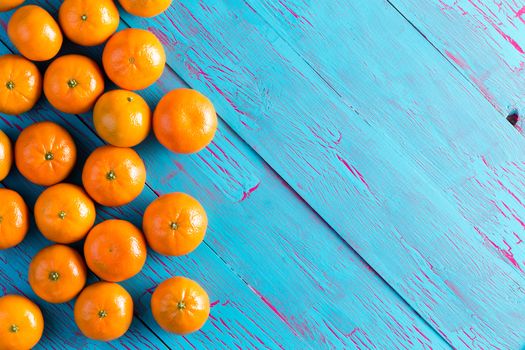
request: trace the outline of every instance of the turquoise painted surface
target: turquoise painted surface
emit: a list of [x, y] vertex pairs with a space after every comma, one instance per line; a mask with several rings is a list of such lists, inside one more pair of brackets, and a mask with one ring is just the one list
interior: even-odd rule
[[[123, 284], [135, 299], [135, 320], [130, 333], [118, 341], [106, 345], [88, 340], [80, 335], [72, 320], [72, 303], [55, 306], [47, 305], [36, 297], [25, 280], [29, 260], [39, 249], [50, 244], [33, 227], [27, 239], [17, 248], [0, 252], [3, 293], [21, 292], [36, 300], [43, 309], [46, 319], [46, 337], [39, 346], [43, 348], [177, 348], [291, 348], [295, 347], [352, 348], [448, 348], [446, 342], [430, 327], [350, 248], [319, 217], [270, 167], [225, 124], [221, 123], [218, 135], [209, 148], [195, 156], [176, 156], [165, 150], [151, 137], [136, 149], [144, 158], [148, 171], [148, 187], [136, 201], [123, 208], [98, 208], [98, 221], [109, 218], [127, 218], [137, 225], [141, 225], [141, 215], [147, 205], [159, 194], [174, 191], [185, 191], [197, 197], [207, 209], [211, 224], [205, 243], [189, 256], [181, 258], [161, 257], [151, 252], [146, 266], [141, 274]], [[155, 323], [149, 311], [149, 298], [154, 287], [168, 276], [182, 274], [198, 280], [210, 293], [213, 307], [210, 320], [201, 332], [185, 337], [177, 337], [163, 332]], [[14, 140], [23, 127], [40, 120], [54, 120], [69, 129], [77, 142], [80, 158], [75, 171], [68, 181], [80, 183], [80, 166], [91, 150], [102, 144], [93, 132], [90, 115], [78, 116], [59, 114], [43, 99], [33, 111], [18, 117], [2, 116], [0, 126]], [[185, 85], [172, 71], [167, 70], [158, 85], [142, 93], [153, 107], [165, 91]], [[30, 184], [15, 171], [2, 184], [21, 192], [31, 207], [42, 188]], [[95, 57], [101, 50], [95, 49], [85, 53]], [[0, 45], [0, 54], [8, 53], [8, 47]], [[8, 15], [2, 15], [1, 20], [4, 26]], [[9, 45], [2, 31], [2, 42]], [[50, 10], [54, 4], [44, 4]], [[65, 51], [76, 49], [70, 45]]]
[[[480, 91], [433, 46], [388, 2], [236, 1], [225, 2], [175, 1], [167, 13], [153, 19], [139, 19], [122, 13], [121, 29], [129, 25], [149, 29], [161, 39], [167, 50], [169, 67], [157, 85], [142, 93], [152, 107], [166, 91], [187, 84], [209, 95], [221, 116], [220, 130], [212, 145], [196, 156], [177, 156], [166, 151], [151, 137], [137, 148], [148, 168], [148, 186], [137, 200], [124, 208], [99, 208], [98, 220], [114, 217], [127, 218], [139, 226], [145, 206], [159, 194], [182, 190], [196, 196], [206, 207], [212, 224], [204, 244], [186, 258], [167, 258], [151, 253], [143, 273], [124, 283], [137, 304], [132, 331], [118, 342], [106, 345], [85, 340], [71, 322], [71, 305], [43, 306], [49, 330], [40, 347], [193, 348], [435, 348], [518, 348], [525, 343], [523, 262], [525, 254], [521, 248], [523, 206], [521, 138]], [[164, 279], [179, 273], [198, 280], [209, 292], [213, 303], [212, 316], [203, 330], [187, 337], [168, 335], [155, 324], [148, 307], [152, 289]], [[15, 139], [21, 128], [38, 120], [54, 120], [71, 130], [80, 149], [81, 159], [70, 181], [79, 183], [80, 165], [90, 151], [102, 143], [94, 133], [90, 115], [74, 116], [57, 113], [43, 100], [34, 111], [18, 117], [0, 116], [0, 127]], [[48, 243], [34, 228], [26, 241], [17, 248], [0, 253], [3, 293], [19, 290], [36, 299], [25, 280], [29, 258]], [[32, 206], [41, 189], [13, 174], [2, 185], [19, 190]], [[0, 55], [14, 49], [4, 33], [9, 14], [1, 14]], [[68, 44], [64, 51], [79, 51], [98, 58], [102, 48], [85, 49]], [[33, 1], [55, 13], [59, 1]]]
[[[500, 176], [512, 164], [521, 167], [523, 139], [476, 89], [387, 2], [286, 2], [236, 1], [226, 4], [176, 3], [169, 15], [157, 17], [154, 28], [177, 24], [177, 32], [164, 34], [171, 50], [170, 63], [189, 83], [215, 96], [219, 111], [230, 125], [359, 253], [444, 337], [455, 346], [517, 348], [523, 344], [523, 279], [518, 259], [521, 228], [519, 221], [524, 214], [519, 202], [519, 175], [516, 171]], [[496, 210], [504, 201], [509, 207], [508, 219]], [[147, 27], [149, 23], [125, 16], [126, 21]], [[517, 237], [507, 228], [516, 227]], [[280, 76], [269, 82], [266, 76]]]
[[[392, 4], [396, 6], [440, 51], [480, 92], [502, 114], [517, 111], [525, 114], [525, 94], [523, 90], [525, 75], [525, 2], [512, 0], [492, 1], [479, 1], [463, 0], [459, 1], [441, 0], [420, 1], [404, 0], [391, 0]], [[523, 133], [523, 118], [518, 125], [519, 131]]]

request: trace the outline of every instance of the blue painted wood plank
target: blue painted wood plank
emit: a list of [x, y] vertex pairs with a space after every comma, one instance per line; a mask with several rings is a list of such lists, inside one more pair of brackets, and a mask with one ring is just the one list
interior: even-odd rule
[[[197, 156], [183, 157], [170, 154], [150, 138], [137, 149], [144, 156], [149, 172], [149, 185], [161, 192], [185, 190], [203, 201], [208, 210], [212, 224], [206, 242], [210, 245], [199, 248], [195, 254], [182, 259], [161, 258], [153, 253], [144, 272], [125, 285], [136, 298], [138, 315], [169, 344], [184, 345], [186, 340], [165, 335], [154, 323], [149, 312], [149, 292], [164, 277], [182, 271], [206, 282], [216, 298], [211, 325], [187, 340], [197, 345], [206, 346], [223, 344], [229, 347], [237, 345], [250, 347], [286, 345], [315, 344], [325, 347], [372, 347], [447, 348], [446, 344], [353, 252], [298, 198], [290, 191], [264, 162], [225, 126], [221, 125], [219, 133], [213, 145]], [[102, 208], [101, 217], [132, 217], [135, 224], [140, 224], [141, 213], [154, 196], [153, 192], [147, 190], [135, 203], [120, 210]], [[249, 296], [235, 295], [245, 293], [236, 284], [225, 277], [229, 274], [214, 265], [219, 263], [200, 251], [209, 251], [211, 246], [223, 260], [241, 276]], [[172, 72], [168, 70], [157, 86], [145, 92], [148, 102], [153, 105], [167, 89], [182, 85]], [[83, 157], [97, 142], [79, 124], [75, 137], [89, 141], [81, 145]], [[17, 181], [12, 174], [8, 179], [15, 188], [20, 188], [28, 195], [38, 193], [33, 186]], [[46, 102], [29, 114], [30, 118], [42, 118], [41, 112], [49, 108]], [[30, 123], [24, 114], [22, 119], [16, 118], [10, 129], [13, 135], [19, 132], [15, 124]], [[57, 114], [51, 117], [64, 123], [74, 117]], [[263, 321], [269, 312], [280, 324], [272, 325], [272, 321]], [[71, 179], [78, 182], [78, 170]], [[264, 304], [263, 312], [258, 309], [258, 304]], [[261, 323], [265, 323], [265, 329], [258, 328]], [[84, 120], [90, 123], [90, 117], [86, 115]], [[293, 334], [293, 340], [283, 334]]]
[[[418, 28], [433, 45], [471, 82], [498, 111], [505, 115], [517, 110], [525, 114], [525, 94], [524, 90], [525, 68], [525, 2], [513, 0], [489, 1], [455, 0], [389, 0], [414, 25]], [[519, 131], [523, 134], [524, 118], [518, 122]]]
[[[295, 343], [295, 336], [285, 328], [277, 333], [270, 334], [257, 326], [256, 320], [274, 329], [284, 328], [284, 324], [280, 318], [228, 268], [218, 256], [206, 245], [202, 245], [192, 255], [178, 259], [161, 257], [150, 250], [146, 266], [139, 275], [122, 283], [134, 298], [135, 306], [135, 314], [161, 337], [163, 341], [171, 347], [175, 346], [187, 348], [209, 344], [223, 344], [226, 348], [243, 347], [254, 347], [259, 341], [269, 347], [288, 346]], [[156, 324], [151, 315], [149, 304], [151, 294], [156, 286], [165, 279], [180, 274], [199, 281], [209, 293], [213, 303], [212, 318], [200, 332], [184, 337], [175, 336], [162, 331]], [[71, 182], [80, 184], [81, 165], [91, 150], [103, 143], [75, 116], [54, 115], [46, 111], [53, 111], [47, 102], [38, 105], [34, 112], [27, 113], [13, 121], [1, 121], [2, 129], [14, 140], [20, 129], [37, 121], [52, 120], [66, 127], [77, 141], [79, 156], [77, 168], [70, 178]], [[116, 218], [127, 219], [140, 227], [143, 210], [157, 196], [150, 190], [146, 190], [133, 204], [119, 208], [110, 208], [98, 207], [97, 223], [105, 219]], [[35, 229], [32, 234], [40, 239], [36, 242], [32, 241], [24, 242], [20, 249], [26, 250], [27, 260], [19, 263], [13, 271], [6, 268], [6, 274], [14, 274], [18, 276], [11, 283], [15, 285], [27, 285], [26, 279], [20, 280], [19, 276], [25, 276], [30, 258], [36, 251], [49, 244]], [[15, 189], [25, 198], [31, 208], [42, 188], [31, 184], [15, 170], [2, 182], [9, 188]], [[19, 250], [0, 251], [1, 256], [7, 261], [15, 260]], [[71, 323], [59, 323], [54, 331], [58, 333], [66, 326], [77, 331], [71, 319]], [[74, 347], [81, 347], [86, 340], [80, 335], [79, 344], [73, 343]], [[231, 300], [231, 305], [222, 306], [218, 300]], [[133, 332], [123, 338], [128, 342], [132, 341]], [[236, 325], [236, 321], [250, 331], [247, 331]], [[65, 307], [62, 312], [69, 312], [70, 308]], [[51, 327], [56, 326], [51, 317]], [[146, 339], [155, 338], [150, 334]], [[104, 346], [100, 342], [95, 345]]]
[[[523, 344], [524, 283], [520, 265], [514, 257], [520, 250], [520, 239], [507, 229], [508, 225], [516, 226], [525, 214], [520, 202], [519, 182], [524, 142], [506, 122], [495, 117], [493, 107], [388, 4], [382, 1], [356, 3], [306, 2], [234, 1], [209, 5], [200, 2], [178, 1], [168, 13], [155, 19], [156, 25], [124, 15], [125, 20], [132, 25], [157, 28], [167, 46], [169, 63], [191, 85], [211, 94], [220, 114], [302, 196], [398, 291], [448, 340], [456, 346], [515, 348]], [[494, 206], [512, 202], [504, 217]], [[177, 32], [165, 30], [175, 25]], [[281, 77], [268, 81], [267, 76]]]
[[[426, 333], [431, 329], [422, 323], [400, 298], [352, 251], [339, 238], [322, 220], [303, 203], [261, 159], [222, 122], [213, 144], [200, 154], [192, 157], [183, 157], [172, 154], [150, 140], [138, 147], [150, 169], [160, 169], [149, 176], [148, 182], [159, 192], [165, 193], [182, 188], [203, 199], [209, 210], [210, 219], [218, 228], [212, 228], [210, 246], [223, 260], [237, 272], [255, 294], [277, 313], [298, 338], [323, 347], [407, 347], [416, 348], [430, 346], [437, 348], [446, 347], [445, 342], [432, 334], [428, 340], [420, 333]], [[163, 78], [161, 86], [149, 89], [145, 94], [147, 100], [156, 102], [167, 91], [164, 86], [176, 86], [169, 71]], [[173, 167], [170, 172], [162, 171], [168, 163]]]

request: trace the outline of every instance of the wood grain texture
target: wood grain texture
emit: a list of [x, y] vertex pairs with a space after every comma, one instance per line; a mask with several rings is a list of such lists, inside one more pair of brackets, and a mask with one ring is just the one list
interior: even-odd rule
[[[154, 26], [139, 19], [123, 16], [130, 24], [158, 29], [169, 51], [168, 62], [191, 85], [210, 94], [224, 119], [343, 237], [445, 338], [457, 347], [488, 348], [517, 348], [524, 344], [525, 285], [518, 257], [524, 254], [518, 232], [509, 231], [525, 214], [518, 192], [520, 177], [512, 168], [505, 176], [498, 176], [508, 168], [522, 166], [524, 141], [502, 118], [498, 118], [491, 104], [448, 63], [409, 23], [384, 1], [348, 2], [279, 1], [235, 1], [210, 5], [200, 2], [175, 2], [168, 14], [156, 18]], [[494, 205], [503, 206], [503, 201], [509, 206], [505, 215], [499, 213]], [[282, 78], [269, 81], [268, 75]], [[165, 29], [176, 26], [174, 33]]]
[[[181, 258], [163, 258], [149, 251], [147, 264], [140, 275], [122, 283], [134, 298], [136, 315], [159, 335], [165, 343], [172, 347], [192, 348], [209, 344], [222, 344], [227, 348], [255, 346], [259, 341], [269, 347], [288, 346], [294, 343], [295, 336], [287, 329], [271, 334], [258, 327], [255, 320], [267, 325], [271, 329], [284, 328], [284, 323], [257, 295], [248, 289], [242, 280], [237, 277], [207, 245], [203, 245], [191, 255]], [[184, 275], [197, 281], [208, 291], [213, 304], [212, 317], [202, 331], [185, 337], [171, 335], [161, 330], [152, 318], [149, 305], [151, 293], [159, 283], [168, 278], [180, 274]], [[80, 157], [78, 167], [69, 180], [80, 185], [80, 166], [94, 148], [102, 144], [84, 124], [74, 116], [44, 116], [41, 110], [52, 111], [47, 102], [33, 112], [24, 114], [13, 123], [3, 121], [2, 128], [12, 139], [16, 139], [19, 129], [37, 121], [52, 120], [66, 127], [77, 141]], [[97, 221], [112, 218], [128, 219], [140, 228], [143, 210], [157, 196], [150, 190], [145, 190], [138, 199], [128, 206], [117, 208], [98, 207]], [[32, 209], [36, 198], [43, 188], [30, 184], [15, 170], [4, 182], [6, 187], [17, 190], [27, 201]], [[13, 271], [6, 268], [8, 274], [25, 275], [30, 258], [36, 251], [49, 244], [39, 233], [33, 232], [36, 236], [41, 237], [39, 242], [24, 242], [20, 249], [28, 251], [28, 261], [23, 263]], [[7, 262], [15, 259], [16, 250], [8, 250], [0, 253]], [[73, 323], [57, 324], [56, 333], [61, 332], [64, 326], [77, 331]], [[231, 300], [231, 305], [219, 305], [218, 300]], [[229, 327], [236, 322], [247, 328], [249, 332], [244, 331], [241, 327]], [[145, 332], [146, 340], [153, 337]], [[95, 341], [96, 347], [105, 346]], [[121, 339], [129, 338], [133, 332]], [[80, 336], [82, 343], [87, 341]], [[31, 244], [31, 251], [26, 245]], [[16, 278], [14, 283], [21, 283]], [[71, 311], [66, 308], [63, 312]]]
[[[209, 212], [211, 225], [206, 241], [195, 253], [183, 258], [165, 258], [152, 253], [143, 273], [124, 284], [135, 298], [137, 317], [144, 321], [167, 345], [187, 347], [265, 348], [318, 346], [324, 348], [447, 348], [446, 343], [383, 281], [304, 203], [282, 181], [263, 161], [223, 123], [214, 143], [199, 155], [189, 157], [172, 155], [150, 137], [138, 150], [147, 163], [149, 186], [132, 205], [117, 209], [99, 208], [99, 220], [112, 217], [129, 218], [139, 226], [143, 209], [159, 194], [176, 190], [188, 192], [200, 199]], [[187, 275], [201, 282], [210, 293], [213, 301], [212, 318], [201, 332], [185, 338], [170, 336], [157, 327], [149, 312], [149, 298], [154, 287], [165, 278], [177, 274]], [[77, 117], [51, 112], [48, 103], [41, 102], [34, 111], [21, 117], [3, 117], [1, 124], [14, 139], [22, 127], [36, 120], [51, 119], [72, 129], [81, 151], [81, 161], [100, 142], [81, 121], [92, 127], [90, 115]], [[152, 107], [164, 92], [183, 84], [172, 71], [167, 70], [157, 86], [143, 93]], [[15, 172], [6, 181], [7, 185], [21, 191], [33, 201], [41, 189], [19, 179]], [[79, 182], [78, 166], [70, 181]]]
[[[500, 113], [506, 115], [516, 110], [525, 114], [525, 95], [524, 91], [525, 69], [525, 5], [524, 1], [508, 0], [490, 0], [484, 1], [472, 0], [389, 0], [421, 32], [463, 74]], [[523, 133], [524, 120], [522, 117], [517, 126], [519, 131]]]

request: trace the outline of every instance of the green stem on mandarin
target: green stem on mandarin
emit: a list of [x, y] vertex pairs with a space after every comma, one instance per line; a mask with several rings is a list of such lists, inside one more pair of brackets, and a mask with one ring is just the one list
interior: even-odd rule
[[45, 160], [53, 160], [54, 158], [54, 156], [52, 152], [50, 151], [49, 151], [45, 153]]
[[49, 276], [48, 276], [51, 281], [55, 282], [59, 279], [60, 275], [58, 272], [54, 272], [54, 271], [49, 273]]
[[111, 170], [106, 174], [106, 178], [111, 181], [116, 179], [116, 175], [114, 171], [112, 170]]

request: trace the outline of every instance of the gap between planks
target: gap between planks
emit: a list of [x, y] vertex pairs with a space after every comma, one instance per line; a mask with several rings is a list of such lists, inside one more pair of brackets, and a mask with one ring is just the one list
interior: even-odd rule
[[[486, 97], [479, 88], [472, 80], [467, 77], [465, 73], [456, 66], [448, 56], [444, 53], [432, 42], [428, 38], [418, 26], [417, 26], [392, 3], [391, 0], [386, 0], [387, 3], [405, 20], [437, 51], [442, 58], [446, 60], [460, 75], [465, 81], [473, 87], [475, 91], [479, 93], [483, 99], [487, 99]], [[491, 106], [495, 109], [495, 111], [502, 115], [503, 112], [499, 106], [489, 101]]]
[[[389, 287], [391, 291], [401, 299], [408, 308], [412, 310], [425, 323], [432, 329], [437, 336], [445, 340], [435, 329], [432, 325], [427, 322], [400, 294], [379, 274], [369, 265], [366, 261], [314, 208], [278, 173], [275, 170], [246, 140], [242, 137], [219, 115], [224, 124], [229, 125], [232, 133], [245, 143], [249, 148], [253, 149], [262, 162], [280, 179], [287, 184], [287, 189], [291, 191], [299, 197], [308, 207], [323, 223], [329, 227], [331, 232], [336, 235], [339, 240], [349, 249], [359, 257], [380, 279], [384, 283]], [[292, 46], [290, 46], [301, 58], [324, 82], [328, 86], [340, 97], [343, 96], [326, 79], [323, 75], [319, 72]], [[213, 253], [248, 287], [251, 285], [229, 264], [205, 241], [204, 242]], [[188, 87], [192, 86], [176, 72], [168, 62], [166, 68], [179, 79], [184, 82]], [[103, 141], [86, 121], [80, 115], [75, 115], [99, 140]], [[152, 188], [150, 184], [146, 183], [147, 188], [154, 193], [158, 197], [157, 192]], [[162, 343], [167, 346], [165, 342], [154, 332], [153, 332]], [[143, 320], [137, 317], [138, 320], [151, 330]], [[123, 19], [120, 20], [127, 26], [125, 27], [130, 27], [128, 23]], [[7, 48], [12, 51], [7, 44], [3, 43]], [[265, 22], [267, 21], [257, 13]], [[286, 41], [287, 39], [281, 38]]]
[[[323, 223], [329, 227], [331, 232], [343, 243], [345, 247], [355, 253], [357, 257], [369, 267], [380, 280], [388, 286], [390, 290], [402, 300], [406, 306], [410, 309], [433, 331], [436, 336], [440, 338], [452, 347], [450, 341], [441, 335], [432, 324], [427, 321], [408, 301], [369, 264], [333, 227], [333, 226], [312, 207], [310, 203], [303, 198], [291, 185], [288, 181], [283, 178], [267, 161], [264, 157], [260, 155], [254, 147], [249, 143], [223, 118], [218, 114], [219, 118], [226, 124], [229, 125], [232, 132], [249, 147], [254, 151], [264, 164], [268, 166], [277, 177], [287, 184], [288, 189], [298, 196], [307, 206]], [[312, 70], [340, 99], [343, 95], [316, 69], [291, 45], [289, 45], [292, 49]], [[189, 87], [192, 86], [173, 69], [167, 61], [165, 66], [175, 75]], [[235, 272], [231, 266], [227, 263], [218, 255], [217, 256], [248, 286], [250, 285], [239, 274]], [[254, 10], [255, 13], [270, 27], [275, 30], [275, 28], [268, 23], [264, 17]], [[128, 28], [132, 27], [121, 16], [121, 20]], [[276, 30], [280, 38], [287, 43], [290, 44], [286, 39], [282, 37], [280, 33]], [[352, 108], [355, 113], [359, 115], [358, 111]], [[251, 7], [245, 0], [244, 2]], [[209, 248], [215, 253], [211, 247]]]
[[[276, 177], [280, 179], [287, 185], [287, 189], [297, 195], [307, 206], [330, 230], [344, 245], [346, 248], [351, 250], [363, 263], [367, 265], [374, 274], [379, 277], [381, 281], [387, 285], [391, 291], [401, 299], [407, 307], [413, 311], [429, 328], [433, 330], [434, 334], [451, 346], [452, 346], [449, 340], [444, 338], [413, 306], [395, 289], [346, 241], [311, 205], [308, 201], [307, 201], [292, 187], [290, 183], [283, 178], [257, 151], [254, 147], [250, 144], [223, 118], [217, 113], [218, 117], [227, 125], [230, 127], [232, 133], [253, 150], [264, 164], [274, 173]], [[326, 78], [315, 69], [313, 67], [303, 56], [298, 53], [301, 58], [339, 97], [343, 96], [330, 84]], [[215, 251], [211, 246], [210, 248], [232, 271], [240, 279], [249, 287], [250, 287], [249, 283], [239, 274], [219, 255]], [[174, 70], [167, 61], [165, 66], [179, 79], [190, 88], [192, 86]], [[121, 20], [128, 28], [132, 27], [121, 16]], [[265, 19], [256, 12], [261, 19], [267, 23]], [[286, 41], [282, 36], [281, 38]], [[148, 187], [152, 188], [147, 184]]]
[[[207, 246], [212, 253], [245, 285], [248, 292], [258, 298], [261, 298], [258, 294], [254, 292], [252, 286], [245, 280], [243, 276], [236, 271], [230, 264], [226, 262], [205, 239], [202, 243]], [[134, 313], [134, 317], [149, 330], [153, 333], [158, 340], [169, 349], [171, 348], [138, 314]], [[105, 142], [80, 115], [74, 114], [75, 117], [100, 141], [105, 145]], [[278, 173], [254, 150], [255, 153], [264, 165], [268, 166], [277, 178], [282, 179]], [[188, 87], [192, 87], [183, 79], [166, 63], [166, 68], [175, 76], [184, 83]], [[145, 186], [152, 194], [158, 198], [159, 194], [153, 188], [146, 180]], [[397, 293], [390, 285], [386, 283], [380, 275], [374, 270], [374, 274], [377, 276], [392, 290], [393, 294], [397, 295]], [[230, 127], [231, 132], [250, 148], [254, 149], [249, 145]], [[7, 43], [0, 39], [0, 43], [4, 45], [11, 53], [16, 54]], [[356, 252], [356, 256], [360, 258], [368, 267], [369, 265]], [[229, 126], [219, 114], [217, 113], [218, 116], [224, 124]], [[297, 194], [298, 197], [302, 199], [305, 204], [311, 209], [310, 205]], [[287, 189], [288, 190], [297, 193], [288, 184]], [[346, 241], [342, 240], [347, 247], [353, 250]], [[122, 18], [121, 20], [127, 27], [131, 28]], [[287, 326], [283, 319], [279, 321], [285, 326]], [[4, 187], [8, 188], [1, 180], [0, 182]], [[405, 302], [406, 306], [411, 310], [412, 308]], [[340, 238], [338, 234], [334, 232], [335, 235]], [[321, 218], [322, 222], [327, 223]], [[268, 305], [264, 306], [271, 309]], [[334, 230], [329, 226], [331, 231]], [[99, 280], [98, 276], [94, 276]], [[429, 329], [434, 330], [430, 326]], [[45, 96], [40, 97], [45, 99]], [[313, 211], [318, 216], [317, 212]], [[283, 179], [282, 181], [287, 184]], [[405, 301], [402, 297], [401, 300]]]
[[[202, 241], [216, 257], [245, 285], [248, 292], [258, 298], [260, 297], [253, 290], [251, 286], [230, 264], [226, 262], [206, 240]], [[168, 349], [172, 349], [148, 324], [139, 315], [134, 312], [134, 317], [149, 330], [154, 334], [157, 339]], [[80, 115], [76, 114], [74, 116], [100, 141], [104, 144], [106, 143]], [[159, 195], [148, 182], [145, 182], [146, 187], [152, 194], [158, 198]], [[189, 87], [189, 85], [170, 67], [167, 64], [166, 66], [172, 73], [174, 75], [182, 81]], [[7, 43], [0, 39], [0, 43], [4, 45], [7, 50], [14, 54], [16, 54]], [[6, 188], [10, 188], [1, 180], [0, 184]], [[246, 142], [242, 139], [232, 130], [232, 133], [245, 143]], [[268, 165], [268, 166], [279, 178], [279, 175]], [[259, 157], [263, 163], [267, 165], [260, 157], [257, 152], [255, 152]], [[286, 325], [284, 321], [280, 320], [285, 327]], [[99, 277], [94, 275], [96, 279], [100, 281]], [[221, 118], [225, 125], [229, 125], [228, 124]], [[126, 22], [126, 27], [130, 27]], [[265, 307], [270, 308], [266, 304]], [[45, 96], [40, 97], [45, 99]], [[247, 146], [251, 148], [248, 144]]]
[[[301, 59], [304, 59], [302, 56]], [[282, 39], [282, 36], [281, 37]], [[252, 146], [252, 148], [253, 148], [253, 147]]]

